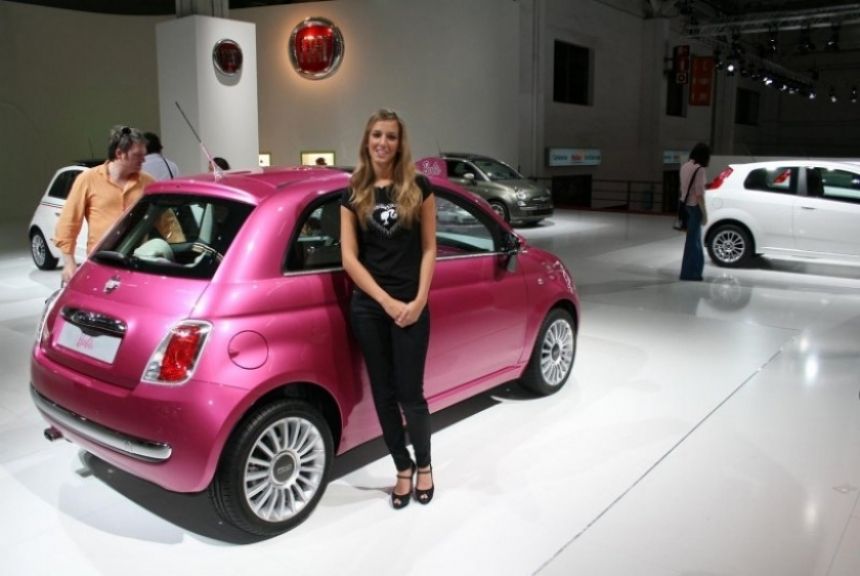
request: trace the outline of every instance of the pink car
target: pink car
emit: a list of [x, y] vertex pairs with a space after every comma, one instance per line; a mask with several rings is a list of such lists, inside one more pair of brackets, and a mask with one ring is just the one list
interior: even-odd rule
[[[119, 468], [175, 492], [210, 491], [216, 510], [226, 521], [250, 533], [267, 536], [285, 532], [305, 519], [319, 501], [329, 480], [333, 457], [380, 435], [362, 359], [348, 327], [347, 305], [352, 287], [339, 262], [339, 192], [349, 184], [347, 173], [311, 167], [201, 176], [155, 183], [116, 225], [65, 288], [47, 303], [31, 361], [32, 399], [51, 426], [44, 432], [49, 439], [64, 437]], [[514, 379], [540, 395], [552, 394], [565, 384], [574, 363], [579, 304], [572, 277], [558, 257], [524, 244], [484, 201], [444, 179], [432, 179], [438, 208], [438, 259], [430, 297], [432, 327], [425, 382], [432, 412]]]

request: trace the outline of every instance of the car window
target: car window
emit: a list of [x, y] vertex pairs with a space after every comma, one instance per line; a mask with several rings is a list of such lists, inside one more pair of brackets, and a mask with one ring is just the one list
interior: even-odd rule
[[[287, 255], [285, 270], [293, 272], [341, 268], [340, 235], [340, 194], [328, 198], [312, 207], [301, 219], [298, 233]], [[457, 203], [454, 197], [435, 189], [437, 216], [437, 253], [439, 257], [460, 256], [494, 252], [495, 244], [494, 236], [488, 223], [481, 220], [479, 210], [465, 203]]]
[[476, 176], [475, 171], [468, 163], [458, 160], [446, 160], [447, 171], [449, 178], [464, 178], [466, 174], [470, 173]]
[[807, 195], [842, 201], [860, 203], [860, 175], [848, 171], [815, 167], [807, 169]]
[[65, 170], [56, 176], [50, 188], [48, 195], [52, 198], [61, 199], [65, 200], [67, 198], [73, 183], [77, 177], [82, 172], [79, 170]]
[[474, 159], [474, 163], [491, 181], [504, 180], [524, 179], [518, 172], [509, 166], [498, 161], [488, 158]]
[[744, 182], [744, 188], [752, 190], [756, 190], [790, 194], [796, 194], [797, 169], [790, 167], [779, 167], [777, 168], [763, 168], [752, 170], [747, 176]]
[[464, 255], [482, 253], [488, 253], [494, 251], [494, 237], [489, 227], [471, 211], [476, 209], [456, 203], [453, 199], [437, 192], [436, 197], [437, 225], [437, 253], [439, 257]]
[[159, 195], [144, 196], [118, 223], [92, 258], [101, 262], [163, 275], [211, 279], [253, 207], [244, 203], [221, 199], [184, 195]]
[[287, 255], [286, 270], [293, 271], [315, 270], [337, 268], [341, 267], [340, 236], [340, 195], [338, 194], [327, 198], [321, 203], [313, 207], [302, 219], [297, 237]]

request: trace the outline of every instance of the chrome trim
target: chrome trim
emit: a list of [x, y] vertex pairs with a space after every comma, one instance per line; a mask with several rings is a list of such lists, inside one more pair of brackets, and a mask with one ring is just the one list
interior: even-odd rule
[[61, 310], [61, 314], [64, 319], [85, 331], [89, 330], [121, 337], [125, 335], [127, 328], [125, 322], [106, 315], [77, 308], [69, 307], [65, 307]]
[[93, 442], [114, 450], [126, 456], [146, 462], [164, 462], [171, 457], [172, 449], [168, 444], [153, 442], [136, 438], [122, 433], [91, 421], [62, 407], [41, 395], [31, 384], [31, 395], [36, 407], [48, 417], [56, 422], [66, 429]]

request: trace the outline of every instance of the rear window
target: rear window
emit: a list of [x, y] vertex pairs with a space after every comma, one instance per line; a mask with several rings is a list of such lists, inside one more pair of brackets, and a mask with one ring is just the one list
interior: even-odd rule
[[52, 198], [61, 199], [65, 201], [75, 180], [81, 173], [83, 171], [74, 169], [72, 170], [66, 170], [58, 174], [52, 183], [48, 195]]
[[183, 195], [150, 195], [141, 199], [111, 231], [91, 258], [102, 263], [170, 276], [198, 278], [211, 278], [214, 274], [246, 219], [253, 209], [252, 205], [234, 201], [207, 197]]

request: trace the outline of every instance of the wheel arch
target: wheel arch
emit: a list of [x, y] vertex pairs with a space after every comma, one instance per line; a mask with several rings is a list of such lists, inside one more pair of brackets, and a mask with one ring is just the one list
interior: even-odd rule
[[[308, 382], [297, 382], [276, 387], [260, 397], [245, 409], [245, 415], [262, 405], [278, 399], [294, 399], [304, 401], [318, 409], [329, 425], [336, 453], [340, 442], [343, 426], [340, 408], [334, 398], [324, 387]], [[244, 418], [244, 414], [239, 420], [240, 423]]]
[[724, 218], [717, 222], [715, 222], [708, 227], [705, 237], [705, 247], [710, 246], [714, 236], [721, 227], [728, 225], [734, 225], [744, 230], [749, 236], [752, 250], [752, 254], [756, 254], [756, 235], [752, 228], [746, 223], [738, 219], [732, 218]]

